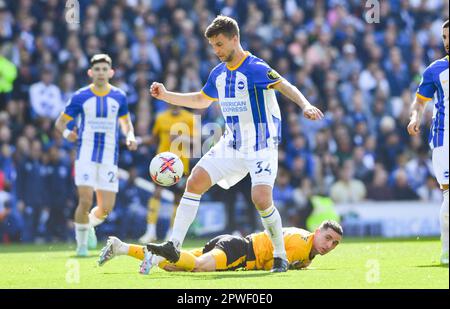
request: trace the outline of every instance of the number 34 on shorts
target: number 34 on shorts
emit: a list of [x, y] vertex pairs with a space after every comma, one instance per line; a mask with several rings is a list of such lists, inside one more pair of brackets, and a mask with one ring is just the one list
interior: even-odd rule
[[270, 162], [258, 161], [257, 163], [256, 161], [256, 166], [255, 175], [257, 175], [264, 172], [269, 173], [267, 174], [272, 175], [271, 164]]

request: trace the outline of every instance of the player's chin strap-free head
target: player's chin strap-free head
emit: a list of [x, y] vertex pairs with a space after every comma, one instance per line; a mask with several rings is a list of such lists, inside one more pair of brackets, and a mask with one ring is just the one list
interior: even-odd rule
[[[90, 77], [92, 77], [92, 68], [95, 64], [100, 63], [105, 63], [109, 64], [110, 67], [112, 67], [112, 61], [109, 55], [105, 54], [96, 54], [91, 58], [90, 63], [90, 68], [88, 71], [89, 78]], [[109, 78], [112, 78], [114, 74], [115, 73], [113, 69], [111, 69], [108, 75]]]

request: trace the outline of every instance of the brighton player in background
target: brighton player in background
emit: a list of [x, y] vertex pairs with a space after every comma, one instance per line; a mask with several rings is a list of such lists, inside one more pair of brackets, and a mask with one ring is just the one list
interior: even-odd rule
[[273, 202], [272, 193], [278, 165], [278, 152], [277, 147], [281, 137], [281, 116], [274, 89], [279, 91], [302, 108], [305, 117], [315, 121], [323, 117], [322, 112], [310, 104], [300, 91], [267, 65], [264, 61], [243, 50], [240, 42], [239, 27], [234, 19], [224, 16], [217, 16], [204, 33], [216, 55], [222, 62], [212, 70], [206, 84], [200, 92], [183, 94], [167, 91], [163, 84], [155, 82], [150, 86], [150, 93], [154, 97], [172, 104], [197, 109], [207, 108], [214, 100], [219, 102], [226, 124], [226, 132], [219, 142], [203, 156], [194, 168], [187, 181], [186, 189], [178, 207], [170, 240], [161, 244], [147, 244], [148, 250], [173, 262], [178, 262], [180, 255], [180, 249], [189, 227], [195, 218], [202, 195], [212, 186], [217, 184], [226, 189], [234, 185], [250, 173], [252, 181], [251, 197], [260, 214], [262, 223], [272, 242], [274, 260], [272, 272], [287, 272], [288, 264], [283, 237], [281, 217]]
[[[94, 227], [102, 223], [113, 209], [118, 189], [118, 162], [119, 138], [118, 129], [119, 124], [126, 137], [126, 146], [132, 151], [136, 150], [137, 146], [132, 123], [128, 110], [126, 95], [123, 91], [109, 84], [109, 79], [114, 75], [111, 58], [105, 54], [97, 54], [92, 57], [88, 74], [94, 83], [86, 87], [79, 89], [73, 96], [56, 122], [56, 127], [66, 139], [72, 142], [77, 142], [77, 155], [75, 163], [75, 183], [78, 190], [79, 200], [75, 215], [75, 231], [77, 246], [77, 256], [88, 256], [88, 248], [92, 249], [96, 247], [97, 242]], [[66, 126], [75, 120], [79, 120], [79, 130], [76, 126], [71, 130]], [[94, 190], [96, 194], [97, 206], [92, 209]]]
[[449, 19], [443, 24], [442, 33], [443, 41], [447, 55], [443, 58], [435, 61], [427, 67], [423, 74], [422, 80], [418, 88], [415, 100], [412, 104], [412, 109], [410, 121], [407, 128], [410, 135], [417, 135], [420, 131], [421, 122], [426, 103], [432, 100], [436, 92], [437, 94], [436, 100], [434, 106], [434, 112], [429, 139], [429, 144], [432, 150], [432, 159], [434, 172], [443, 192], [443, 201], [440, 212], [441, 238], [442, 246], [441, 263], [448, 265], [449, 261], [449, 145], [449, 41]]
[[[245, 237], [229, 235], [221, 235], [211, 239], [203, 248], [187, 251], [181, 250], [180, 259], [175, 263], [170, 263], [164, 258], [150, 254], [144, 246], [128, 244], [115, 237], [109, 237], [106, 245], [101, 251], [98, 263], [100, 267], [116, 256], [125, 255], [142, 260], [140, 274], [149, 274], [151, 268], [156, 265], [167, 271], [189, 271], [198, 272], [229, 271], [241, 269], [252, 270], [270, 270], [274, 262], [272, 244], [267, 232], [252, 233]], [[343, 235], [343, 229], [336, 221], [326, 220], [313, 232], [293, 227], [283, 228], [283, 236], [290, 269], [300, 269], [308, 267], [316, 255], [324, 255], [335, 249], [342, 239]]]

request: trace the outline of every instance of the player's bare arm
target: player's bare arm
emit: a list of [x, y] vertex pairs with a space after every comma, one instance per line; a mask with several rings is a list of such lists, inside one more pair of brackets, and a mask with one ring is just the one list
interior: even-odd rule
[[282, 80], [282, 81], [274, 85], [273, 89], [280, 91], [281, 93], [292, 101], [296, 103], [301, 109], [302, 107], [304, 117], [311, 120], [319, 120], [323, 118], [323, 113], [316, 107], [311, 104], [298, 89], [285, 79]]
[[128, 113], [126, 116], [120, 118], [119, 121], [122, 131], [126, 137], [126, 144], [128, 149], [134, 152], [137, 148], [137, 142], [134, 134], [134, 130], [133, 125], [131, 121], [131, 118]]
[[63, 113], [61, 113], [61, 114], [56, 121], [55, 126], [60, 133], [63, 134], [64, 137], [71, 142], [75, 142], [78, 138], [77, 129], [75, 126], [72, 130], [67, 129], [67, 125], [72, 119]]
[[150, 88], [150, 93], [153, 97], [167, 102], [174, 105], [186, 107], [196, 109], [204, 109], [209, 107], [213, 101], [209, 99], [200, 92], [188, 93], [179, 93], [167, 91], [164, 85], [157, 82], [153, 82]]
[[411, 112], [410, 121], [407, 127], [407, 130], [409, 134], [413, 136], [417, 135], [420, 131], [420, 126], [422, 119], [423, 113], [425, 109], [427, 101], [427, 100], [424, 99], [416, 96], [416, 97], [414, 101], [411, 106]]

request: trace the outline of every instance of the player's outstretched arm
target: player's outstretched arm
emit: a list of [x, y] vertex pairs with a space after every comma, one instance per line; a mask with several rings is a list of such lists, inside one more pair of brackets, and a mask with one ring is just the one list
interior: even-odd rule
[[285, 79], [282, 80], [282, 81], [274, 85], [273, 89], [280, 91], [282, 94], [297, 104], [303, 111], [304, 117], [311, 120], [319, 120], [323, 118], [323, 113], [317, 108], [310, 103], [299, 90]]
[[153, 97], [167, 102], [174, 105], [187, 107], [194, 109], [203, 109], [209, 107], [213, 101], [207, 98], [199, 92], [189, 93], [179, 93], [167, 91], [163, 84], [154, 81], [150, 87], [150, 93]]
[[407, 130], [409, 134], [413, 136], [417, 135], [420, 131], [420, 127], [424, 110], [427, 102], [428, 101], [420, 97], [416, 96], [416, 97], [411, 105], [411, 112], [410, 121], [407, 127]]

